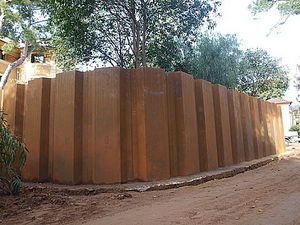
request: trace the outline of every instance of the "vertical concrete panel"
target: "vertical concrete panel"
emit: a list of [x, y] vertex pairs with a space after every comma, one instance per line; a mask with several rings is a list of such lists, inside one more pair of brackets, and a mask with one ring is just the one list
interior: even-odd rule
[[120, 119], [121, 153], [121, 162], [122, 182], [131, 181], [135, 179], [134, 174], [133, 150], [132, 145], [132, 115], [131, 92], [131, 75], [132, 69], [121, 69], [120, 78], [120, 114], [121, 112]]
[[173, 74], [168, 74], [167, 79], [167, 87], [168, 109], [168, 123], [169, 145], [170, 171], [170, 176], [174, 177], [179, 175], [178, 149], [182, 149], [182, 146], [178, 146], [182, 144], [182, 139], [177, 139], [177, 135], [181, 133], [183, 122], [182, 117], [183, 119], [182, 100], [182, 89], [181, 78], [179, 73], [171, 73]]
[[82, 161], [82, 116], [83, 74], [74, 70], [63, 74], [58, 74], [56, 78], [55, 91], [54, 125], [53, 126], [54, 137], [53, 154], [53, 181], [60, 183], [81, 183]]
[[275, 129], [274, 116], [272, 107], [272, 103], [266, 102], [267, 112], [267, 114], [268, 130], [270, 141], [270, 155], [272, 155], [276, 154], [276, 144]]
[[195, 94], [196, 104], [197, 122], [198, 132], [199, 152], [200, 170], [205, 171], [212, 170], [218, 168], [218, 158], [217, 145], [215, 120], [214, 115], [215, 115], [214, 106], [212, 85], [210, 82], [203, 80], [195, 80]]
[[132, 98], [131, 96], [132, 104], [132, 140], [133, 162], [133, 176], [134, 180], [142, 179], [147, 180], [146, 157], [145, 141], [146, 137], [145, 130], [146, 132], [145, 125], [145, 113], [144, 90], [144, 75], [143, 71], [139, 71], [133, 70], [131, 78], [131, 86]]
[[229, 166], [233, 163], [232, 154], [231, 134], [229, 118], [228, 101], [227, 90], [224, 86], [220, 85], [213, 85], [213, 91], [214, 105], [215, 115], [216, 135], [217, 139], [218, 159], [218, 163], [219, 167]]
[[255, 158], [253, 140], [253, 129], [251, 119], [250, 107], [249, 98], [246, 94], [240, 92], [241, 115], [242, 124], [243, 136], [243, 141], [244, 145], [245, 157], [246, 161], [249, 161], [254, 159]]
[[15, 132], [14, 130], [15, 135], [19, 137], [22, 141], [23, 133], [23, 129], [24, 111], [25, 93], [26, 86], [22, 84], [17, 84], [16, 88], [17, 88], [16, 96], [16, 100], [15, 119]]
[[51, 180], [52, 179], [53, 173], [53, 164], [54, 140], [54, 125], [55, 117], [54, 119], [55, 109], [55, 104], [56, 78], [51, 78], [53, 79], [50, 79], [51, 84], [50, 95], [50, 100], [49, 119], [49, 150], [48, 169], [48, 176]]
[[96, 106], [96, 88], [98, 88], [96, 83], [97, 75], [95, 70], [93, 71], [89, 71], [84, 73], [83, 80], [83, 127], [82, 125], [83, 130], [82, 143], [83, 141], [82, 158], [82, 183], [93, 183], [94, 179], [93, 178], [95, 163], [94, 159], [96, 150], [96, 139], [95, 126], [97, 117], [95, 108]]
[[25, 85], [20, 84], [16, 84], [16, 83], [12, 81], [8, 81], [8, 82], [5, 87], [3, 97], [3, 108], [4, 112], [8, 115], [5, 115], [5, 119], [7, 120], [10, 127], [11, 132], [22, 140], [23, 130], [24, 105]]
[[17, 84], [11, 81], [8, 81], [6, 85], [4, 90], [3, 101], [3, 109], [5, 113], [6, 113], [5, 118], [10, 126], [10, 129], [14, 134], [15, 130], [15, 124], [16, 106], [17, 87]]
[[286, 151], [285, 146], [284, 129], [282, 117], [281, 107], [280, 106], [276, 106], [276, 110], [277, 116], [276, 115], [278, 125], [279, 139], [279, 153], [282, 153]]
[[262, 157], [265, 157], [267, 154], [266, 150], [267, 148], [268, 143], [267, 126], [266, 119], [264, 111], [265, 111], [264, 108], [263, 101], [259, 99], [257, 99], [258, 103], [259, 118], [260, 124], [259, 131], [260, 135], [259, 142], [261, 143], [262, 153]]
[[167, 105], [166, 74], [162, 69], [145, 68], [135, 69], [132, 75], [132, 96], [133, 109], [132, 113], [133, 133], [133, 148], [135, 164], [135, 172], [139, 180], [156, 180], [170, 178], [169, 155]]
[[171, 176], [187, 175], [195, 173], [200, 170], [199, 165], [198, 137], [197, 130], [197, 122], [195, 100], [195, 92], [194, 81], [191, 75], [180, 72], [173, 73], [169, 73], [167, 77], [168, 101], [169, 134], [170, 162], [170, 166]]
[[252, 121], [253, 133], [253, 140], [254, 148], [255, 158], [262, 158], [263, 156], [263, 145], [261, 141], [261, 126], [259, 112], [258, 99], [253, 97], [249, 97], [250, 101], [251, 120]]
[[121, 73], [120, 68], [106, 68], [102, 69], [98, 69], [94, 71], [86, 73], [84, 77], [84, 97], [83, 122], [84, 126], [83, 141], [83, 182], [90, 182], [91, 178], [93, 183], [112, 183], [121, 182], [121, 156], [120, 107], [120, 77]]
[[48, 180], [48, 169], [49, 147], [49, 122], [50, 100], [50, 96], [51, 80], [46, 78], [41, 78], [29, 82], [25, 96], [24, 131], [24, 142], [29, 151], [27, 161], [24, 168], [22, 172], [24, 179], [31, 181], [44, 181]]
[[270, 128], [270, 123], [268, 115], [268, 111], [267, 102], [262, 100], [261, 103], [263, 115], [264, 130], [265, 134], [264, 133], [265, 141], [265, 156], [267, 156], [271, 155], [271, 145]]
[[232, 148], [233, 162], [236, 164], [245, 161], [245, 156], [243, 140], [243, 135], [241, 117], [240, 95], [238, 92], [229, 89], [228, 94], [228, 102], [230, 121], [231, 136]]
[[275, 154], [279, 154], [280, 145], [279, 140], [280, 135], [279, 132], [280, 132], [279, 129], [279, 124], [277, 122], [277, 109], [276, 104], [271, 103], [270, 108], [271, 106], [272, 118], [274, 134], [275, 151]]

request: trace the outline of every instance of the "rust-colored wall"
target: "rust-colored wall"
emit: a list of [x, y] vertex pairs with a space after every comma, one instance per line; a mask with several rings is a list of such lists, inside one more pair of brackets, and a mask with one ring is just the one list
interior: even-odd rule
[[53, 169], [54, 151], [54, 121], [55, 123], [54, 116], [56, 103], [55, 105], [56, 81], [56, 79], [50, 79], [51, 81], [50, 100], [49, 120], [49, 149], [48, 168], [48, 177], [51, 178], [53, 177]]
[[23, 140], [27, 148], [29, 149], [28, 160], [23, 171], [23, 175], [24, 179], [32, 181], [44, 181], [48, 180], [48, 171], [49, 149], [49, 123], [50, 101], [51, 79], [38, 79], [29, 82], [27, 88], [25, 97], [24, 122], [24, 127]]
[[261, 100], [259, 100], [259, 107], [261, 115], [262, 129], [263, 143], [263, 148], [264, 156], [272, 155], [271, 154], [271, 143], [269, 135], [269, 129], [270, 129], [268, 124], [267, 111], [266, 102]]
[[199, 163], [198, 138], [197, 129], [197, 121], [195, 103], [195, 90], [194, 81], [191, 75], [185, 74], [181, 72], [177, 72], [175, 73], [169, 73], [167, 77], [168, 101], [169, 134], [170, 166], [171, 176], [178, 176], [192, 174], [197, 172], [200, 170]]
[[57, 75], [56, 80], [54, 98], [55, 102], [53, 124], [53, 147], [52, 152], [53, 156], [52, 163], [52, 180], [59, 183], [68, 183], [75, 184], [81, 182], [82, 172], [82, 125], [83, 83], [83, 74], [75, 71], [69, 72]]
[[218, 163], [219, 167], [230, 166], [233, 162], [232, 151], [231, 136], [231, 132], [229, 119], [228, 96], [228, 92], [226, 88], [224, 86], [220, 85], [213, 85], [213, 93], [214, 107], [215, 117], [216, 133], [217, 141], [218, 159]]
[[265, 102], [267, 111], [266, 114], [268, 129], [268, 133], [270, 141], [270, 145], [269, 154], [270, 155], [276, 154], [276, 143], [275, 130], [274, 115], [272, 107], [273, 104], [268, 102]]
[[205, 171], [212, 170], [218, 168], [218, 154], [217, 149], [216, 136], [214, 112], [214, 105], [212, 96], [213, 96], [212, 84], [210, 82], [202, 80], [195, 80], [195, 87], [196, 109], [197, 116], [198, 138], [199, 147], [200, 169], [201, 171]]
[[167, 76], [164, 70], [149, 68], [141, 68], [133, 71], [131, 79], [133, 104], [132, 107], [132, 124], [133, 128], [132, 132], [133, 138], [133, 149], [136, 178], [140, 180], [154, 180], [165, 179], [170, 177], [169, 149], [167, 107], [167, 89], [166, 84]]
[[279, 148], [278, 153], [282, 153], [285, 152], [286, 149], [285, 146], [284, 129], [282, 117], [281, 107], [277, 105], [275, 105], [276, 111], [276, 115], [277, 123], [278, 123], [276, 132], [278, 132], [278, 134]]
[[263, 146], [261, 129], [262, 123], [261, 125], [259, 110], [258, 99], [253, 97], [250, 97], [250, 103], [251, 117], [253, 132], [253, 141], [255, 158], [258, 159], [258, 158], [262, 158], [264, 154], [263, 153]]
[[83, 111], [83, 177], [83, 182], [88, 183], [108, 183], [121, 182], [121, 115], [120, 103], [122, 93], [120, 92], [121, 76], [127, 76], [126, 71], [118, 68], [106, 68], [104, 69], [99, 69], [86, 73], [84, 77], [84, 83], [83, 100], [84, 104]]
[[17, 84], [11, 81], [8, 81], [7, 85], [6, 85], [4, 90], [2, 91], [3, 99], [3, 103], [1, 104], [6, 113], [5, 118], [10, 126], [10, 130], [17, 136], [22, 140], [23, 130], [24, 104], [25, 86], [26, 85], [23, 85]]
[[5, 111], [7, 115], [5, 115], [5, 119], [7, 120], [10, 126], [10, 129], [14, 134], [15, 128], [16, 103], [17, 87], [17, 86], [18, 85], [13, 82], [8, 82], [6, 85], [4, 90], [3, 91], [3, 108]]
[[254, 149], [253, 136], [253, 130], [251, 114], [250, 109], [250, 105], [249, 96], [243, 93], [240, 93], [241, 114], [242, 127], [243, 133], [243, 139], [245, 155], [245, 160], [248, 161], [253, 160], [255, 157]]
[[228, 103], [230, 120], [231, 137], [232, 147], [232, 151], [233, 161], [235, 164], [238, 163], [245, 161], [245, 156], [243, 138], [243, 134], [241, 118], [241, 113], [240, 94], [237, 92], [229, 89], [228, 94]]
[[278, 106], [225, 88], [203, 80], [195, 80], [189, 75], [181, 72], [167, 73], [163, 70], [151, 68], [128, 69], [114, 68], [104, 68], [84, 73], [74, 71], [60, 74], [56, 78], [46, 79], [36, 79], [27, 85], [19, 85], [9, 82], [4, 91], [0, 92], [3, 97], [1, 104], [7, 114], [6, 118], [11, 125], [11, 130], [23, 139], [29, 150], [28, 160], [22, 172], [24, 180], [35, 181], [49, 181], [68, 184], [89, 183], [116, 183], [140, 180], [147, 181], [165, 179], [174, 176], [193, 174], [202, 171], [206, 171], [285, 151], [281, 111]]

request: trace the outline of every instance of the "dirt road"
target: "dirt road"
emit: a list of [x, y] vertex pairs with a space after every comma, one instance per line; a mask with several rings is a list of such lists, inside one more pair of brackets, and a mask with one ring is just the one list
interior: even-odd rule
[[17, 197], [0, 197], [0, 224], [65, 224], [108, 225], [112, 224], [125, 225], [146, 225], [153, 224], [157, 225], [192, 224], [214, 224], [267, 225], [293, 225], [300, 224], [300, 157], [293, 156], [251, 171], [226, 179], [212, 181], [196, 186], [168, 190], [139, 193], [131, 192], [127, 194], [109, 193], [94, 195], [78, 194], [72, 195], [54, 192], [50, 190], [38, 192], [25, 192]]
[[99, 224], [126, 224], [130, 225], [139, 224], [165, 224], [229, 224], [277, 225], [300, 224], [300, 158], [295, 157], [275, 163], [266, 166], [231, 178], [209, 182], [205, 184], [193, 187], [186, 187], [175, 190], [149, 193], [153, 195], [153, 200], [143, 199], [143, 194], [141, 194], [139, 201], [145, 201], [143, 206], [133, 206], [129, 209], [120, 210], [120, 212], [111, 212], [101, 218], [89, 220], [86, 224], [94, 225]]

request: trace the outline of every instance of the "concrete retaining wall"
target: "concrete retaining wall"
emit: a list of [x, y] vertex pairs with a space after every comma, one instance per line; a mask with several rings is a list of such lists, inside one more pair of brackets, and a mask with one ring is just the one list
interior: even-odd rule
[[54, 78], [42, 78], [31, 81], [26, 85], [9, 83], [1, 94], [1, 105], [7, 114], [6, 118], [11, 126], [11, 130], [23, 140], [29, 149], [28, 160], [22, 172], [24, 179], [30, 181], [48, 181], [67, 184], [92, 183], [117, 183], [138, 180], [146, 181], [166, 179], [173, 177], [193, 174], [260, 158], [285, 151], [281, 110], [277, 105], [269, 103], [203, 80], [195, 80], [189, 75], [181, 72], [167, 73], [163, 70], [151, 68], [128, 69], [114, 68], [104, 68], [83, 73], [75, 71], [59, 74]]

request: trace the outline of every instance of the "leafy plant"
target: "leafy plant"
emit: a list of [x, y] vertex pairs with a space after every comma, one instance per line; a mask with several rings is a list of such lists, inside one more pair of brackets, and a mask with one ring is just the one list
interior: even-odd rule
[[180, 66], [178, 64], [176, 70], [181, 70], [190, 74], [193, 75], [194, 78], [207, 80], [215, 84], [221, 84], [227, 87], [232, 89], [236, 87], [238, 81], [239, 63], [241, 59], [243, 53], [239, 46], [239, 42], [236, 35], [205, 32], [199, 37], [196, 44], [190, 48], [187, 47], [183, 48], [183, 59]]
[[282, 66], [280, 60], [271, 56], [268, 52], [262, 49], [249, 49], [244, 52], [239, 65], [238, 90], [247, 94], [251, 96], [257, 97], [266, 100], [272, 98], [278, 98], [283, 96], [289, 85], [289, 81], [286, 68]]
[[155, 66], [159, 63], [165, 63], [172, 59], [177, 46], [176, 40], [181, 39], [186, 43], [193, 43], [201, 26], [207, 25], [214, 28], [215, 23], [214, 19], [221, 2], [217, 0], [154, 0], [76, 0], [72, 1], [58, 0], [43, 0], [45, 11], [49, 16], [52, 38], [52, 44], [56, 47], [57, 63], [65, 68], [72, 67], [72, 63], [109, 64], [113, 66], [128, 67]]
[[291, 127], [289, 131], [294, 131], [298, 132], [298, 137], [300, 137], [300, 126], [298, 125], [295, 125], [291, 126]]
[[[0, 83], [0, 89], [4, 89], [4, 88], [11, 73], [14, 69], [23, 64], [25, 60], [31, 53], [34, 49], [41, 48], [49, 37], [47, 30], [46, 32], [47, 24], [47, 18], [41, 14], [41, 9], [40, 7], [41, 1], [23, 0], [0, 0], [0, 38], [7, 38], [8, 42], [4, 44], [1, 48], [4, 54], [10, 53], [12, 51], [17, 47], [22, 47], [22, 53], [20, 57], [15, 61], [10, 63], [7, 67], [2, 75]], [[24, 46], [20, 45], [22, 42]]]
[[4, 117], [4, 112], [0, 110], [0, 193], [5, 194], [17, 194], [20, 189], [22, 184], [20, 176], [20, 170], [24, 165], [26, 160], [27, 150], [24, 144], [20, 141], [18, 137], [15, 136], [10, 132], [8, 124]]

